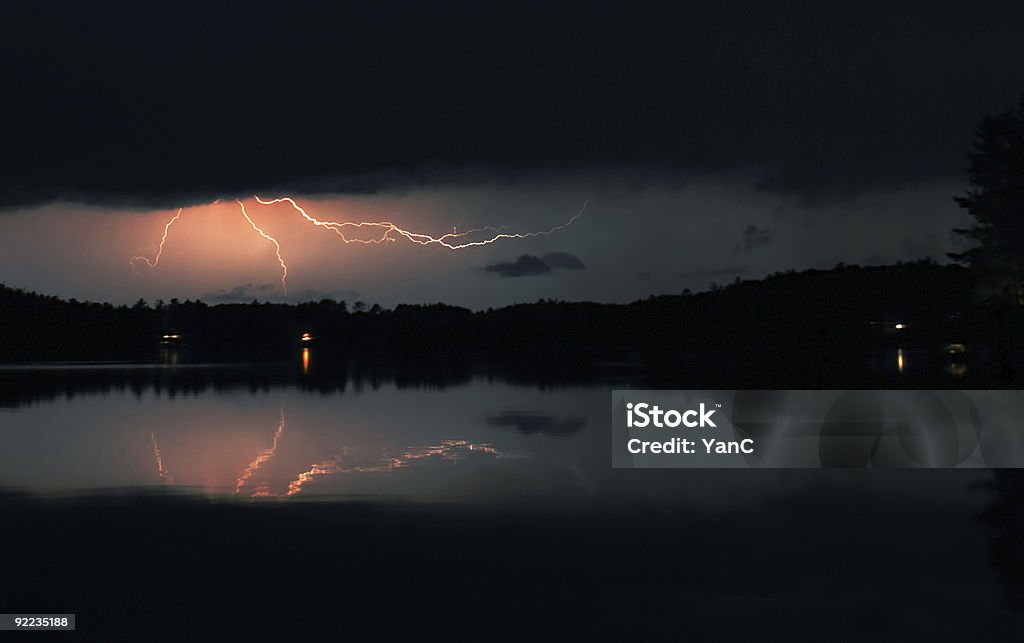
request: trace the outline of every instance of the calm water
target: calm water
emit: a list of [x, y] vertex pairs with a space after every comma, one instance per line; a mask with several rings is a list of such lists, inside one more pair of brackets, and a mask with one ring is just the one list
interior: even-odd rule
[[90, 392], [94, 373], [78, 373], [81, 390], [55, 391], [48, 399], [9, 404], [0, 415], [0, 486], [43, 494], [87, 493], [99, 490], [162, 487], [187, 493], [240, 498], [382, 498], [407, 501], [483, 501], [501, 498], [577, 498], [591, 494], [597, 458], [591, 438], [605, 426], [609, 407], [606, 389], [573, 387], [550, 391], [476, 379], [444, 388], [400, 387], [394, 382], [352, 386], [324, 393], [284, 381], [257, 387], [230, 382], [217, 367], [205, 370], [203, 386], [175, 390], [159, 382], [114, 385]]
[[[1007, 536], [979, 518], [998, 498], [986, 485], [993, 474], [978, 470], [828, 471], [738, 470], [617, 470], [610, 468], [610, 390], [629, 381], [523, 383], [466, 372], [421, 374], [374, 370], [329, 374], [262, 367], [92, 367], [0, 368], [0, 507], [16, 529], [0, 533], [0, 545], [17, 554], [0, 561], [0, 572], [15, 580], [0, 595], [15, 611], [70, 604], [99, 631], [123, 626], [121, 605], [132, 605], [134, 640], [180, 640], [175, 612], [183, 595], [212, 605], [231, 600], [258, 638], [277, 627], [280, 641], [337, 627], [326, 615], [348, 604], [375, 639], [397, 604], [425, 623], [453, 604], [474, 606], [460, 623], [474, 632], [498, 609], [502, 622], [519, 622], [522, 603], [539, 622], [560, 622], [568, 609], [596, 633], [615, 622], [627, 632], [640, 625], [659, 631], [675, 627], [658, 619], [687, 605], [696, 633], [747, 635], [761, 628], [803, 626], [798, 640], [818, 640], [843, 622], [864, 633], [887, 632], [897, 640], [949, 634], [997, 640], [1022, 623], [1007, 610], [1001, 564], [993, 552], [1006, 550]], [[283, 624], [269, 614], [304, 614], [305, 618]], [[475, 590], [482, 578], [502, 580], [483, 593]], [[60, 569], [53, 584], [35, 569]], [[119, 569], [118, 582], [103, 584], [110, 568]], [[359, 513], [368, 505], [401, 513]], [[224, 625], [224, 637], [238, 636], [237, 625]], [[251, 596], [237, 590], [249, 586], [266, 588]], [[359, 577], [352, 587], [331, 579]], [[149, 568], [162, 570], [154, 585]]]
[[507, 502], [568, 507], [696, 504], [717, 507], [799, 496], [829, 485], [837, 489], [929, 500], [975, 512], [984, 506], [985, 496], [968, 488], [987, 479], [988, 472], [621, 471], [610, 468], [610, 389], [630, 386], [627, 380], [537, 386], [469, 373], [448, 374], [428, 380], [386, 372], [340, 372], [315, 376], [307, 371], [259, 366], [54, 366], [2, 369], [0, 380], [0, 488], [45, 495], [90, 494], [112, 490], [165, 490], [209, 497], [247, 499], [364, 499], [388, 501], [490, 504]]

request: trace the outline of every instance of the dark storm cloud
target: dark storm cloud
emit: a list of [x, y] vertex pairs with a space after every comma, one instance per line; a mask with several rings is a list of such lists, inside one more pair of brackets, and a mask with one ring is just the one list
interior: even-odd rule
[[586, 266], [578, 257], [572, 254], [564, 252], [554, 252], [542, 255], [541, 260], [552, 269], [571, 270], [585, 270]]
[[511, 278], [529, 276], [535, 276], [550, 273], [552, 268], [538, 257], [524, 254], [512, 262], [501, 262], [485, 266], [484, 270], [502, 277]]
[[548, 414], [532, 412], [508, 411], [492, 415], [487, 418], [488, 423], [494, 426], [505, 428], [513, 428], [526, 435], [541, 434], [555, 436], [566, 436], [580, 431], [586, 424], [586, 419], [581, 417], [569, 417], [561, 418]]
[[266, 297], [274, 292], [276, 288], [274, 284], [267, 283], [263, 284], [246, 283], [230, 289], [221, 290], [204, 294], [200, 298], [207, 301], [211, 301], [221, 303], [227, 303], [248, 302]]
[[541, 257], [525, 254], [510, 262], [500, 262], [484, 266], [483, 271], [507, 278], [544, 275], [557, 270], [585, 270], [587, 266], [577, 257], [569, 253], [562, 252], [548, 253]]
[[[255, 300], [260, 301], [278, 297], [278, 284], [267, 283], [261, 284], [245, 283], [230, 289], [220, 290], [202, 295], [199, 299], [217, 303], [247, 303]], [[285, 299], [295, 302], [316, 302], [326, 299], [337, 301], [346, 301], [359, 299], [360, 295], [357, 291], [344, 289], [327, 291], [312, 289], [307, 289], [291, 294]]]
[[767, 228], [761, 228], [752, 224], [746, 227], [742, 234], [741, 241], [737, 244], [735, 248], [737, 252], [747, 252], [771, 244], [774, 239], [774, 231]]
[[357, 291], [349, 289], [339, 289], [326, 291], [314, 289], [306, 289], [297, 293], [293, 293], [288, 299], [297, 302], [317, 302], [325, 300], [353, 302], [361, 298], [361, 294]]
[[275, 287], [273, 284], [243, 284], [227, 290], [220, 290], [204, 294], [199, 298], [205, 301], [210, 301], [218, 303], [228, 303], [249, 302], [254, 300], [263, 299], [274, 293]]
[[64, 198], [90, 202], [176, 205], [290, 186], [327, 190], [372, 190], [473, 166], [483, 173], [611, 167], [713, 172], [755, 168], [763, 174], [763, 187], [808, 195], [841, 193], [960, 173], [973, 125], [982, 113], [1006, 108], [1024, 86], [1019, 44], [1024, 3], [968, 9], [961, 3], [876, 4], [720, 2], [688, 6], [635, 2], [613, 6], [584, 2], [404, 2], [323, 3], [310, 0], [247, 3], [170, 1], [86, 3], [69, 1], [5, 3], [0, 16], [0, 55], [5, 62], [0, 177], [0, 208]]

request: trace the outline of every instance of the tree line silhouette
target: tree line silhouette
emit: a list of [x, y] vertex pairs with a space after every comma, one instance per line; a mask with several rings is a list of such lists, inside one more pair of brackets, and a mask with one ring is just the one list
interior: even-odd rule
[[[211, 305], [196, 301], [120, 306], [64, 300], [6, 287], [0, 289], [0, 362], [74, 361], [172, 361], [182, 363], [295, 361], [302, 347], [311, 348], [318, 365], [342, 361], [376, 361], [421, 368], [459, 370], [470, 364], [501, 367], [505, 373], [530, 379], [539, 374], [623, 371], [640, 373], [650, 383], [683, 386], [835, 387], [887, 382], [885, 373], [871, 373], [872, 356], [897, 342], [903, 349], [941, 360], [945, 345], [954, 341], [969, 346], [968, 356], [993, 381], [1019, 379], [1021, 311], [1017, 305], [974, 301], [974, 274], [966, 268], [924, 261], [880, 267], [838, 266], [832, 269], [779, 273], [758, 281], [738, 281], [703, 293], [654, 296], [625, 305], [543, 300], [477, 312], [444, 304], [355, 307], [330, 299], [294, 305], [265, 303]], [[895, 339], [873, 335], [871, 322], [903, 323], [907, 328]]]

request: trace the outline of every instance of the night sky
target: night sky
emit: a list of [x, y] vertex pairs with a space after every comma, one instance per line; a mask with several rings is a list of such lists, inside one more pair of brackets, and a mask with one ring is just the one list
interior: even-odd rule
[[[559, 2], [405, 2], [375, 0], [359, 3], [293, 2], [6, 2], [0, 10], [3, 152], [0, 158], [0, 282], [62, 296], [114, 301], [203, 297], [206, 301], [292, 300], [325, 297], [383, 303], [445, 301], [477, 308], [545, 298], [623, 301], [790, 269], [935, 258], [959, 247], [950, 230], [966, 220], [951, 198], [965, 189], [963, 172], [974, 126], [983, 114], [1007, 109], [1024, 89], [1023, 4], [827, 3], [713, 2], [683, 8], [633, 2], [613, 6]], [[284, 208], [256, 206], [251, 196], [293, 196], [320, 219], [385, 220], [434, 235], [488, 225], [509, 232], [542, 231], [564, 223], [588, 204], [583, 216], [550, 236], [507, 240], [456, 252], [399, 241], [381, 246], [347, 245]], [[241, 218], [234, 198], [244, 198], [254, 220], [279, 241], [290, 271], [285, 298], [273, 246]], [[131, 255], [154, 256], [164, 225], [182, 207], [157, 269], [128, 267]]]

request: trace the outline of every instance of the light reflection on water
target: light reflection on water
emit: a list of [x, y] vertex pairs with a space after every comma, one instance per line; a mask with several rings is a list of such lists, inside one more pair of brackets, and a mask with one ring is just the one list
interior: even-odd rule
[[971, 483], [986, 478], [988, 472], [882, 472], [754, 470], [744, 471], [687, 470], [629, 471], [611, 469], [610, 390], [623, 384], [595, 383], [540, 388], [476, 375], [441, 385], [404, 386], [391, 379], [344, 386], [331, 380], [315, 380], [313, 372], [255, 382], [262, 369], [240, 374], [224, 367], [192, 367], [174, 375], [142, 374], [138, 368], [125, 369], [125, 381], [103, 369], [83, 379], [42, 373], [38, 392], [29, 385], [8, 396], [10, 407], [0, 414], [0, 490], [15, 489], [41, 494], [88, 494], [102, 490], [167, 489], [182, 493], [237, 499], [371, 499], [408, 502], [500, 503], [512, 501], [568, 507], [690, 505], [720, 508], [774, 500], [787, 501], [831, 484], [892, 498], [894, 494], [956, 505], [975, 514], [984, 507], [984, 495], [968, 491]]
[[[572, 388], [555, 393], [476, 380], [440, 390], [399, 388], [389, 383], [370, 390], [318, 394], [281, 384], [254, 391], [246, 388], [206, 389], [190, 396], [169, 395], [158, 388], [109, 390], [23, 406], [0, 417], [0, 486], [47, 494], [165, 486], [190, 493], [248, 498], [257, 497], [375, 496], [422, 500], [451, 500], [549, 492], [552, 496], [580, 491], [577, 460], [587, 455], [580, 446], [582, 430], [590, 421], [565, 410], [573, 408], [599, 414], [606, 411], [605, 389]], [[535, 429], [538, 416], [552, 428], [549, 436]], [[520, 426], [521, 417], [534, 424]], [[562, 485], [567, 471], [570, 485]]]
[[[381, 552], [396, 542], [391, 521], [347, 533], [347, 514], [340, 505], [292, 504], [303, 500], [365, 500], [416, 505], [412, 516], [427, 515], [426, 502], [459, 505], [434, 522], [401, 522], [422, 533], [425, 525], [459, 525], [456, 515], [469, 514], [473, 538], [456, 538], [433, 559], [445, 561], [464, 553], [467, 542], [518, 570], [519, 560], [544, 560], [545, 573], [561, 575], [561, 549], [591, 552], [565, 576], [583, 569], [609, 570], [616, 583], [632, 565], [650, 565], [658, 571], [630, 576], [639, 587], [664, 588], [696, 577], [694, 589], [669, 595], [670, 601], [709, 593], [731, 606], [755, 578], [796, 578], [784, 584], [762, 583], [768, 593], [758, 609], [774, 613], [780, 604], [805, 605], [810, 592], [832, 598], [810, 604], [813, 611], [862, 600], [865, 595], [893, 597], [894, 610], [910, 610], [915, 629], [925, 608], [944, 614], [972, 613], [978, 623], [1004, 623], [999, 586], [990, 566], [991, 533], [979, 519], [992, 498], [976, 488], [991, 476], [984, 470], [623, 470], [611, 468], [610, 389], [624, 386], [598, 383], [540, 388], [480, 377], [454, 378], [443, 384], [400, 385], [394, 380], [317, 380], [314, 371], [290, 380], [255, 369], [241, 374], [229, 368], [173, 367], [173, 377], [136, 368], [114, 376], [105, 368], [84, 379], [50, 370], [0, 381], [0, 445], [0, 495], [11, 488], [42, 495], [74, 493], [73, 506], [92, 507], [90, 497], [111, 489], [137, 491], [159, 488], [229, 501], [189, 503], [190, 511], [213, 509], [179, 525], [187, 532], [213, 517], [229, 516], [214, 527], [235, 533], [251, 523], [238, 517], [263, 502], [289, 505], [284, 514], [260, 514], [259, 524], [281, 538], [293, 536], [294, 524], [322, 526], [323, 521], [303, 522], [302, 511], [325, 511], [338, 516], [337, 531], [318, 533], [298, 569], [316, 568], [324, 556], [336, 561], [335, 543], [365, 552], [368, 538], [382, 540]], [[157, 502], [106, 514], [122, 520], [110, 533], [146, 533], [136, 541], [176, 553], [181, 541], [134, 529], [133, 521], [168, 505]], [[510, 508], [532, 525], [505, 538], [495, 529], [478, 541], [476, 511]], [[262, 533], [232, 540], [247, 562], [269, 542]], [[663, 574], [663, 560], [686, 560], [677, 577]], [[421, 567], [417, 547], [397, 552]], [[647, 549], [649, 540], [679, 549]], [[831, 562], [828, 575], [821, 576], [822, 561]], [[379, 571], [368, 562], [364, 574]], [[541, 512], [519, 511], [524, 504]]]

